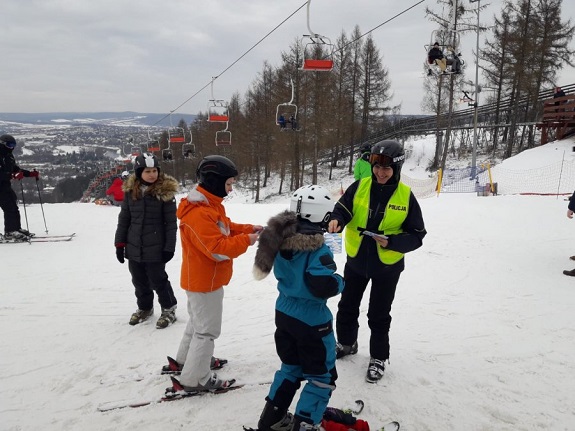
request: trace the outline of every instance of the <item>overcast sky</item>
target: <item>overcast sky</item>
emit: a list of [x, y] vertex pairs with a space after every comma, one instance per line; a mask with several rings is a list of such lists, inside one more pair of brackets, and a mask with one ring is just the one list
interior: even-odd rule
[[[308, 31], [305, 6], [225, 73], [220, 74], [270, 31], [301, 6], [306, 1], [232, 0], [1, 0], [2, 26], [0, 32], [1, 61], [0, 68], [0, 112], [131, 111], [165, 113], [195, 113], [206, 110], [212, 76], [221, 75], [214, 83], [214, 98], [228, 100], [235, 91], [243, 95], [262, 68], [265, 59], [275, 66], [280, 65], [280, 52]], [[423, 73], [421, 65], [435, 24], [425, 18], [425, 6], [440, 10], [435, 0], [427, 0], [372, 33], [390, 75], [394, 96], [392, 104], [402, 104], [402, 114], [421, 113]], [[334, 42], [343, 29], [349, 36], [357, 24], [363, 34], [413, 5], [420, 0], [312, 0], [310, 10], [310, 27], [314, 32], [330, 37]], [[462, 38], [461, 51], [468, 62], [467, 79], [474, 80], [475, 33]], [[502, 0], [481, 0], [482, 5], [489, 5], [481, 14], [481, 22], [487, 24], [500, 11]], [[559, 84], [575, 84], [575, 69], [569, 67], [560, 74]], [[575, 17], [575, 0], [564, 0], [563, 19]], [[184, 104], [191, 97], [207, 85], [206, 89]], [[460, 0], [470, 7], [469, 0]]]

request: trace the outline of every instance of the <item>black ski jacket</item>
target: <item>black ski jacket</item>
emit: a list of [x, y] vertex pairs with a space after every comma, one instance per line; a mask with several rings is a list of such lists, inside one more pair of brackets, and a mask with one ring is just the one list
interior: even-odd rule
[[[178, 189], [178, 184], [175, 178], [161, 173], [157, 181], [149, 187], [142, 187], [142, 183], [132, 174], [125, 182], [123, 188], [125, 195], [121, 207], [114, 242], [116, 246], [125, 244], [125, 252], [126, 258], [139, 262], [162, 262], [162, 252], [174, 252], [177, 234], [176, 204], [175, 195]], [[135, 188], [141, 188], [137, 193]]]

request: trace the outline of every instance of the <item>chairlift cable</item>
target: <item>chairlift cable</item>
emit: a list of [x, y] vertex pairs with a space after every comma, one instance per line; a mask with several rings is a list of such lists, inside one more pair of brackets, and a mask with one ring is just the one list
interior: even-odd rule
[[344, 49], [348, 46], [359, 40], [365, 36], [371, 33], [386, 24], [387, 24], [407, 12], [424, 2], [425, 2], [425, 0], [421, 0], [416, 3], [400, 12], [366, 32], [355, 39], [344, 45], [340, 48], [338, 49]]
[[212, 84], [214, 80], [218, 78], [226, 72], [231, 68], [250, 52], [254, 49], [280, 27], [291, 18], [305, 6], [308, 2], [306, 1], [269, 32], [245, 52], [238, 58], [217, 75], [199, 90], [171, 111], [155, 123], [154, 125], [158, 124], [174, 112], [178, 110], [187, 103], [195, 97], [205, 89]]
[[[218, 78], [230, 69], [250, 52], [266, 39], [290, 19], [304, 7], [308, 4], [307, 0], [295, 10], [251, 47], [233, 62], [206, 84], [183, 102], [155, 123], [152, 125], [156, 125], [161, 122], [166, 118], [170, 116], [173, 112], [177, 111], [213, 83], [214, 80]], [[424, 2], [426, 0], [421, 0], [416, 3], [383, 22], [342, 47], [342, 49], [348, 46], [386, 24], [390, 22]]]
[[414, 8], [425, 1], [426, 0], [420, 0], [420, 1], [407, 8], [390, 18], [363, 34], [356, 39], [343, 46], [342, 49], [352, 44], [363, 37], [381, 27], [386, 24], [387, 24], [405, 13]]

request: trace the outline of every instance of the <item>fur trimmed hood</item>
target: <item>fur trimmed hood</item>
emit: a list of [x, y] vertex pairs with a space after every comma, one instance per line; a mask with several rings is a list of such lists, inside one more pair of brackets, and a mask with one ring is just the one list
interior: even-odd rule
[[271, 271], [275, 257], [280, 250], [305, 251], [313, 251], [319, 249], [324, 243], [324, 239], [323, 232], [318, 225], [299, 219], [295, 212], [287, 210], [269, 219], [266, 227], [260, 235], [253, 268], [253, 275], [256, 280], [263, 280]]
[[[145, 189], [144, 194], [153, 196], [162, 201], [168, 202], [174, 198], [179, 189], [179, 185], [177, 181], [174, 177], [161, 173], [160, 174], [157, 181]], [[142, 183], [136, 176], [132, 174], [125, 181], [122, 188], [125, 193], [129, 193], [136, 199], [141, 196], [140, 187]]]

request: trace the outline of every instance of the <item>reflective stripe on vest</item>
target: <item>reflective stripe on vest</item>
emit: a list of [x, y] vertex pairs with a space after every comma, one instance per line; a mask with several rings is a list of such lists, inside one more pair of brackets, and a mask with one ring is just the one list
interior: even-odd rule
[[[372, 177], [361, 179], [353, 200], [353, 216], [350, 222], [346, 225], [345, 236], [345, 245], [347, 255], [354, 258], [357, 254], [364, 236], [356, 228], [365, 228], [367, 224], [369, 210], [370, 192], [372, 181]], [[401, 227], [407, 215], [409, 208], [409, 203], [411, 191], [410, 187], [400, 182], [387, 203], [384, 215], [378, 229], [386, 235], [391, 235], [403, 232]], [[403, 253], [397, 252], [377, 246], [378, 255], [382, 263], [389, 265], [396, 263], [403, 257]]]

